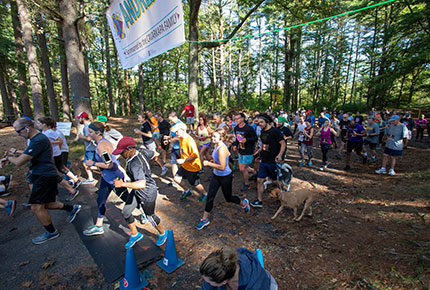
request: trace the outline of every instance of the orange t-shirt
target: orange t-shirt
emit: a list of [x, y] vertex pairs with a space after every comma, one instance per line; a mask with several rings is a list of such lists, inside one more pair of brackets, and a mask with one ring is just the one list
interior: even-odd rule
[[150, 117], [150, 119], [152, 123], [151, 127], [153, 132], [157, 132], [157, 131], [159, 132], [158, 126], [158, 122], [155, 117], [151, 116], [153, 117]]
[[197, 172], [201, 170], [202, 166], [197, 145], [195, 141], [190, 135], [186, 134], [183, 138], [180, 138], [180, 145], [181, 159], [186, 159], [190, 157], [197, 157], [191, 161], [187, 161], [182, 164], [181, 166], [186, 170], [192, 172]]

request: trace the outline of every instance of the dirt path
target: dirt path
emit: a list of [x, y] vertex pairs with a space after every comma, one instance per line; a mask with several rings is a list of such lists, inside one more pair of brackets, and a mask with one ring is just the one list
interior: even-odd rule
[[[317, 187], [320, 196], [314, 203], [314, 218], [305, 217], [301, 222], [293, 222], [291, 209], [284, 210], [274, 222], [270, 218], [279, 207], [280, 202], [265, 195], [264, 208], [253, 210], [246, 216], [238, 206], [225, 203], [221, 193], [217, 197], [210, 225], [201, 231], [193, 229], [201, 217], [204, 205], [197, 201], [197, 192], [185, 202], [179, 202], [180, 191], [167, 185], [169, 179], [156, 178], [160, 193], [157, 206], [157, 210], [167, 228], [174, 230], [178, 255], [187, 262], [174, 273], [167, 275], [154, 265], [148, 269], [152, 276], [150, 289], [197, 289], [201, 283], [198, 267], [201, 261], [214, 249], [227, 246], [253, 249], [262, 248], [266, 267], [276, 279], [281, 289], [427, 289], [430, 285], [430, 185], [429, 152], [422, 143], [412, 144], [400, 159], [396, 177], [380, 176], [373, 173], [382, 158], [379, 154], [377, 164], [362, 165], [358, 158], [353, 158], [352, 171], [343, 172], [344, 163], [334, 158], [334, 152], [329, 152], [329, 158], [332, 163], [327, 171], [319, 171], [321, 154], [319, 148], [314, 148], [315, 164], [311, 167], [297, 167], [298, 153], [295, 142], [288, 145], [288, 161], [292, 166], [296, 178], [313, 182]], [[113, 289], [116, 285], [106, 285], [97, 267], [73, 227], [61, 222], [64, 217], [62, 213], [55, 214], [54, 219], [59, 225], [62, 236], [58, 239], [40, 246], [33, 246], [30, 239], [42, 230], [30, 212], [19, 207], [13, 219], [0, 214], [0, 255], [2, 259], [0, 270], [4, 278], [0, 289]], [[14, 174], [14, 182], [10, 190], [19, 203], [24, 202], [29, 191], [24, 180], [25, 169], [13, 167], [4, 169], [2, 174]], [[23, 149], [24, 143], [10, 127], [0, 129], [0, 152], [11, 146]], [[115, 118], [111, 124], [126, 135], [131, 133], [136, 121], [124, 118]], [[80, 172], [76, 156], [80, 156], [81, 146], [71, 145], [75, 171]], [[235, 172], [234, 192], [239, 193], [242, 183], [241, 173]], [[207, 169], [200, 179], [206, 187], [209, 183], [210, 173]], [[256, 189], [254, 183], [247, 195], [251, 201], [256, 198]], [[160, 168], [154, 164], [154, 175], [160, 174]], [[44, 270], [46, 262], [55, 262]], [[150, 226], [144, 225], [145, 229], [154, 232]]]

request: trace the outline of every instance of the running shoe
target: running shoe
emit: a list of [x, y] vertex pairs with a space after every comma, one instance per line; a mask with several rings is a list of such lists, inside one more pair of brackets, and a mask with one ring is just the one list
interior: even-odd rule
[[325, 167], [323, 166], [321, 166], [320, 169], [320, 171], [324, 171]]
[[148, 221], [147, 217], [145, 213], [142, 213], [140, 216], [140, 220], [141, 224], [146, 224]]
[[0, 197], [6, 197], [11, 195], [11, 193], [6, 190], [2, 192], [0, 192]]
[[96, 182], [96, 180], [92, 179], [88, 179], [84, 181], [81, 183], [85, 185], [90, 184], [95, 184]]
[[245, 184], [241, 189], [242, 192], [245, 192], [249, 190], [250, 185], [249, 184]]
[[263, 184], [265, 191], [269, 185], [272, 184], [272, 180], [266, 180]]
[[329, 162], [327, 162], [323, 165], [324, 169], [327, 169], [329, 164], [331, 163]]
[[309, 167], [312, 166], [312, 161], [309, 161], [308, 164]]
[[206, 194], [202, 194], [200, 198], [197, 200], [200, 202], [206, 202], [207, 200], [207, 194], [205, 195]]
[[104, 230], [102, 225], [102, 227], [95, 226], [97, 225], [93, 225], [88, 228], [88, 229], [83, 231], [83, 235], [88, 236], [100, 235], [104, 234]]
[[181, 195], [180, 200], [182, 201], [186, 199], [187, 197], [192, 195], [192, 194], [191, 190], [187, 190]]
[[365, 164], [367, 163], [367, 156], [363, 156], [362, 159], [362, 163]]
[[242, 208], [243, 208], [245, 213], [248, 213], [250, 211], [250, 207], [248, 199], [245, 199], [243, 200], [245, 204]]
[[66, 201], [71, 201], [75, 199], [79, 194], [80, 193], [78, 189], [75, 186], [75, 188], [70, 194], [69, 192], [69, 196], [66, 199]]
[[32, 243], [38, 245], [38, 244], [42, 244], [50, 240], [52, 240], [58, 238], [60, 235], [58, 231], [56, 229], [54, 233], [50, 233], [47, 231], [46, 231], [41, 235], [38, 237], [32, 239]]
[[157, 241], [155, 243], [156, 246], [161, 246], [166, 242], [167, 238], [167, 231], [165, 231], [164, 235], [157, 235], [158, 237]]
[[299, 167], [302, 167], [305, 163], [306, 162], [302, 161], [299, 163]]
[[376, 157], [374, 156], [371, 157], [371, 162], [376, 162]]
[[210, 223], [209, 219], [200, 219], [200, 220], [199, 224], [195, 227], [197, 230], [200, 230], [209, 225]]
[[6, 205], [5, 208], [8, 214], [8, 216], [12, 216], [13, 215], [16, 208], [16, 201], [14, 200], [9, 200]]
[[134, 236], [130, 235], [130, 237], [129, 241], [125, 244], [125, 248], [128, 249], [134, 246], [136, 243], [137, 242], [143, 239], [144, 235], [139, 232], [138, 232], [136, 236]]
[[394, 176], [396, 174], [394, 170], [392, 169], [390, 169], [388, 173], [389, 176]]
[[75, 184], [74, 182], [73, 188], [76, 189], [82, 184], [82, 182], [79, 178], [78, 180]]
[[165, 165], [164, 167], [163, 165], [162, 170], [160, 175], [163, 176], [167, 173], [168, 169]]
[[68, 223], [72, 223], [81, 209], [81, 205], [74, 205], [74, 206], [73, 210], [69, 213], [66, 219], [66, 220]]
[[5, 176], [5, 181], [4, 179], [3, 183], [7, 192], [9, 190], [12, 180], [12, 175], [8, 175], [10, 176]]
[[377, 174], [386, 174], [387, 172], [385, 168], [383, 167], [382, 167], [374, 172]]
[[249, 204], [253, 207], [258, 208], [262, 208], [263, 206], [263, 205], [262, 201], [256, 200], [252, 202]]

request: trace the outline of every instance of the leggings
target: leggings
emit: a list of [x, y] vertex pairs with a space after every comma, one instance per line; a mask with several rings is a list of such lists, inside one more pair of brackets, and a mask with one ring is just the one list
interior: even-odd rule
[[304, 153], [305, 149], [307, 151], [307, 155], [309, 159], [310, 160], [311, 160], [313, 155], [312, 154], [312, 145], [307, 145], [303, 143], [301, 143], [300, 146], [299, 151], [300, 149], [300, 155], [302, 160], [304, 160]]
[[231, 173], [226, 176], [218, 176], [214, 174], [213, 175], [210, 182], [205, 210], [207, 212], [211, 212], [213, 205], [215, 197], [220, 186], [224, 197], [227, 202], [231, 202], [236, 204], [240, 204], [240, 198], [236, 196], [232, 196], [232, 188], [233, 174]]
[[420, 140], [424, 139], [423, 138], [424, 132], [424, 128], [417, 128], [417, 131], [416, 140], [418, 140], [420, 135], [421, 135]]
[[128, 193], [127, 188], [124, 187], [120, 188], [114, 188], [114, 186], [108, 183], [102, 178], [100, 184], [100, 185], [98, 192], [97, 203], [98, 208], [97, 215], [98, 218], [103, 218], [105, 214], [106, 210], [106, 205], [107, 199], [109, 195], [112, 190], [115, 190], [115, 192], [121, 199], [125, 201], [129, 194]]
[[323, 158], [322, 161], [323, 159], [323, 164], [327, 163], [328, 160], [327, 155], [331, 147], [331, 145], [329, 144], [321, 144], [321, 150]]
[[140, 201], [135, 195], [133, 190], [128, 196], [125, 202], [127, 202], [126, 203], [122, 211], [122, 214], [124, 218], [127, 222], [128, 224], [132, 224], [135, 220], [134, 216], [132, 214], [133, 210], [137, 208], [139, 205], [143, 207], [142, 208], [151, 224], [155, 227], [157, 227], [161, 220], [160, 219], [155, 213], [155, 206], [156, 202], [154, 201], [149, 202], [145, 201], [146, 202], [140, 202]]

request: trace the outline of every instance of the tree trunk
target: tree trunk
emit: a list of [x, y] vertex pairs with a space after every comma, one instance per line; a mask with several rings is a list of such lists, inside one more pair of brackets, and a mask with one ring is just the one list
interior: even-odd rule
[[23, 116], [32, 117], [33, 115], [28, 95], [27, 77], [26, 70], [25, 55], [23, 42], [20, 23], [18, 16], [18, 10], [17, 5], [15, 0], [10, 1], [11, 8], [11, 12], [14, 34], [16, 49], [17, 69], [19, 89], [19, 93]]
[[101, 112], [101, 106], [100, 97], [98, 81], [97, 69], [93, 66], [94, 81], [94, 85], [96, 89], [96, 96], [97, 112]]
[[257, 23], [259, 36], [259, 110], [263, 109], [262, 108], [262, 45], [261, 26], [261, 21], [258, 17], [257, 19]]
[[43, 20], [41, 14], [37, 13], [36, 19], [37, 25], [37, 35], [39, 43], [40, 48], [40, 52], [42, 63], [44, 69], [46, 86], [47, 90], [49, 109], [50, 115], [55, 121], [59, 121], [58, 105], [54, 88], [51, 67], [48, 55], [48, 50], [47, 46]]
[[106, 72], [106, 80], [108, 93], [109, 109], [109, 113], [111, 116], [115, 116], [115, 112], [113, 99], [111, 75], [111, 68], [110, 47], [109, 41], [110, 37], [110, 34], [107, 22], [106, 17], [102, 17], [104, 18], [104, 30], [105, 46], [105, 50]]
[[139, 79], [138, 83], [139, 91], [139, 112], [143, 112], [145, 108], [144, 101], [144, 94], [143, 77], [143, 64], [140, 64], [139, 67]]
[[92, 117], [89, 83], [89, 77], [85, 70], [84, 57], [81, 48], [80, 37], [78, 31], [77, 18], [77, 0], [59, 0], [59, 10], [63, 17], [62, 26], [63, 30], [65, 50], [67, 58], [67, 62], [74, 113], [73, 116], [84, 111], [88, 113]]
[[[353, 34], [351, 42], [352, 44], [350, 50], [350, 55], [349, 53], [347, 68], [346, 77], [344, 91], [343, 102], [343, 106], [345, 105], [346, 101], [349, 78], [350, 70], [352, 61], [353, 49], [353, 45], [355, 38], [355, 34]], [[357, 23], [356, 30], [358, 26], [359, 28], [359, 26]]]
[[402, 95], [403, 93], [404, 85], [407, 75], [408, 74], [404, 74], [402, 77], [401, 81], [401, 85], [399, 91], [399, 95], [397, 101], [397, 106], [395, 107], [400, 108], [401, 104]]
[[20, 116], [18, 103], [17, 102], [17, 98], [15, 93], [13, 89], [13, 84], [11, 79], [10, 76], [7, 80], [7, 86], [10, 97], [13, 110], [15, 117], [16, 117]]
[[57, 23], [57, 27], [59, 42], [59, 48], [60, 66], [61, 76], [62, 96], [61, 96], [63, 116], [63, 121], [73, 121], [74, 119], [71, 114], [70, 101], [70, 95], [68, 75], [67, 61], [65, 51], [62, 28], [60, 23]]
[[[198, 84], [197, 86], [198, 78], [198, 43], [190, 42], [189, 45], [189, 59], [188, 72], [189, 76], [188, 93], [189, 99], [195, 108], [195, 117], [198, 121], [199, 116], [198, 93]], [[198, 14], [201, 3], [201, 0], [189, 0], [190, 11], [189, 18], [189, 41], [198, 41]]]
[[212, 76], [213, 94], [213, 110], [216, 111], [217, 109], [217, 82], [216, 65], [216, 55], [215, 57], [216, 52], [216, 48], [212, 48]]
[[17, 0], [19, 15], [20, 20], [23, 31], [24, 43], [26, 51], [29, 68], [30, 82], [32, 91], [32, 95], [34, 112], [34, 118], [37, 119], [45, 116], [42, 97], [42, 89], [40, 81], [39, 68], [36, 51], [33, 41], [33, 33], [28, 11], [26, 5], [23, 0]]
[[[291, 55], [289, 51], [289, 35], [288, 30], [285, 30], [284, 33], [284, 83], [283, 98], [284, 102], [283, 102], [285, 107], [288, 108], [290, 105], [291, 79], [290, 73], [291, 69], [291, 60], [289, 59]], [[285, 18], [284, 23], [284, 25], [287, 25], [287, 21]]]
[[5, 70], [2, 64], [0, 67], [0, 89], [5, 116], [8, 121], [12, 121], [15, 117], [12, 105], [11, 104], [8, 94], [5, 80], [4, 76]]
[[355, 81], [356, 77], [356, 73], [358, 61], [359, 52], [360, 44], [360, 37], [361, 35], [359, 30], [357, 37], [357, 41], [355, 55], [354, 65], [352, 82], [351, 89], [351, 94], [350, 99], [351, 97], [351, 104], [354, 97]]
[[299, 88], [301, 73], [300, 67], [301, 55], [301, 48], [302, 32], [302, 28], [298, 26], [296, 35], [297, 39], [296, 45], [295, 64], [295, 70], [294, 79], [295, 77], [294, 85], [295, 89], [294, 90], [294, 105], [293, 107], [295, 111], [298, 107], [299, 101], [298, 103], [299, 92]]
[[131, 108], [130, 93], [130, 89], [128, 79], [128, 74], [127, 69], [124, 69], [125, 84], [126, 94], [126, 104], [127, 116], [130, 116], [131, 114]]
[[238, 75], [237, 88], [237, 92], [238, 106], [242, 107], [241, 89], [241, 80], [242, 62], [242, 50], [240, 49], [238, 53], [239, 53], [238, 58], [239, 56], [238, 63]]

